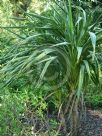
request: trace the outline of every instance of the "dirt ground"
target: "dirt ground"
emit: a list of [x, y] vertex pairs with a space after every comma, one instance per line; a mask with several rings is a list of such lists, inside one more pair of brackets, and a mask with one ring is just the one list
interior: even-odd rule
[[87, 109], [86, 116], [86, 121], [84, 120], [81, 121], [81, 127], [80, 125], [78, 136], [102, 136], [102, 109], [98, 110], [95, 110]]

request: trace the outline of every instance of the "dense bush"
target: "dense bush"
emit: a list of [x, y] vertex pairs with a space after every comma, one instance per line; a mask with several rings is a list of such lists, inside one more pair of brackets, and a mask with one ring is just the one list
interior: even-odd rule
[[4, 89], [1, 95], [0, 93], [0, 135], [3, 136], [9, 135], [22, 136], [33, 136], [34, 134], [38, 134], [39, 136], [45, 133], [48, 134], [50, 130], [51, 132], [51, 134], [57, 134], [57, 121], [55, 117], [51, 118], [48, 118], [46, 112], [47, 114], [47, 104], [40, 93], [39, 94], [38, 90], [34, 92], [33, 90], [27, 89], [27, 86], [25, 90], [24, 88], [19, 92], [15, 92], [11, 93], [6, 87], [5, 91]]
[[102, 93], [98, 93], [94, 94], [96, 93], [93, 94], [89, 93], [88, 95], [87, 93], [85, 100], [86, 98], [86, 104], [88, 107], [95, 108], [102, 108]]

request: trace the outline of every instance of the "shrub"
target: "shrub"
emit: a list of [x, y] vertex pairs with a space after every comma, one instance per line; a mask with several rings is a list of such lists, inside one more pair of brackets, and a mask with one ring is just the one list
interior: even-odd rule
[[25, 89], [18, 93], [10, 93], [9, 90], [6, 89], [4, 93], [0, 94], [0, 135], [4, 136], [8, 135], [23, 136], [31, 136], [35, 133], [33, 131], [32, 133], [32, 128], [37, 124], [34, 124], [33, 119], [34, 121], [38, 119], [39, 122], [37, 122], [42, 124], [42, 123], [44, 119], [44, 111], [46, 108], [46, 103], [43, 99], [42, 96], [34, 94], [34, 93]]
[[97, 108], [101, 108], [102, 106], [102, 94], [100, 93], [96, 93], [98, 94], [87, 94], [85, 100], [86, 98], [86, 104], [88, 107]]

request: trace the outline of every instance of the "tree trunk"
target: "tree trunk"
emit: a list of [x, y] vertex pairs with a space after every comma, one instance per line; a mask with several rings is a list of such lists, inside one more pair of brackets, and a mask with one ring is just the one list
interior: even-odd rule
[[73, 109], [72, 108], [71, 121], [71, 136], [77, 136], [78, 128], [79, 124], [78, 120], [79, 118], [78, 107], [78, 103], [76, 101]]

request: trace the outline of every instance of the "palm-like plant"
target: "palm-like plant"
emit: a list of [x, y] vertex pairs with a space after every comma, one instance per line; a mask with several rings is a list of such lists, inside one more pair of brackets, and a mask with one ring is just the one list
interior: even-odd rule
[[[46, 80], [50, 82], [53, 80], [55, 85], [51, 84], [50, 90], [54, 90], [60, 87], [66, 86], [68, 95], [65, 99], [66, 103], [64, 108], [64, 115], [69, 114], [71, 125], [71, 135], [76, 135], [76, 130], [78, 123], [78, 108], [80, 104], [80, 99], [82, 103], [83, 97], [83, 92], [88, 84], [88, 80], [91, 79], [96, 85], [100, 81], [98, 80], [99, 76], [99, 66], [97, 58], [95, 51], [97, 51], [98, 45], [100, 45], [102, 40], [102, 30], [97, 27], [98, 18], [95, 23], [93, 21], [93, 17], [92, 13], [87, 14], [82, 8], [71, 4], [71, 0], [65, 0], [56, 3], [52, 6], [52, 10], [47, 14], [43, 15], [39, 15], [31, 13], [26, 13], [29, 18], [30, 22], [29, 21], [28, 26], [24, 26], [30, 30], [34, 28], [35, 34], [26, 38], [18, 45], [16, 49], [15, 48], [5, 56], [6, 62], [3, 67], [1, 71], [5, 76], [12, 78], [8, 82], [10, 81], [22, 73], [34, 74], [34, 71], [41, 70], [40, 76], [39, 75], [38, 86], [42, 80], [46, 77]], [[57, 72], [58, 76], [53, 78], [53, 74]], [[51, 77], [50, 79], [45, 76], [49, 73]], [[36, 19], [36, 24], [32, 21]]]

